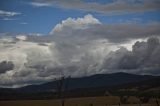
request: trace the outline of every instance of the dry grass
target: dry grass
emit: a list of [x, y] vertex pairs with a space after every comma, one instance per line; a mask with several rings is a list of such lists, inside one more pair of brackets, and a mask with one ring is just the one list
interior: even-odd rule
[[[114, 96], [114, 97], [112, 96], [108, 96], [110, 97], [90, 97], [76, 98], [66, 99], [65, 102], [65, 106], [119, 106], [119, 104], [120, 102], [120, 101], [119, 97]], [[21, 101], [0, 101], [0, 106], [61, 106], [61, 101], [59, 100], [25, 100]], [[137, 104], [124, 104], [120, 105], [121, 106], [139, 106], [138, 102]], [[158, 106], [154, 103], [150, 103], [148, 104], [143, 104], [140, 106]]]

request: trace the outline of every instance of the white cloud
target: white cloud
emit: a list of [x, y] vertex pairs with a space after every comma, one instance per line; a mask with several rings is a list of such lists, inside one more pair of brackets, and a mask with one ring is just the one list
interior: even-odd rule
[[38, 78], [38, 76], [39, 70], [32, 68], [31, 67], [40, 63], [40, 62], [44, 63], [48, 61], [54, 62], [54, 58], [52, 58], [53, 54], [50, 51], [48, 46], [42, 46], [35, 43], [23, 41], [27, 38], [24, 36], [17, 36], [16, 40], [17, 39], [19, 39], [19, 41], [15, 40], [15, 38], [14, 37], [6, 38], [5, 36], [3, 40], [1, 37], [0, 44], [0, 57], [1, 61], [9, 61], [13, 62], [14, 65], [14, 69], [6, 72], [7, 73], [0, 74], [0, 85], [7, 85], [11, 87], [13, 85], [21, 86], [24, 84], [30, 84], [29, 81], [30, 80], [39, 82], [38, 81], [44, 78]]
[[102, 23], [97, 19], [92, 16], [93, 15], [87, 14], [89, 15], [85, 15], [84, 18], [76, 18], [78, 19], [73, 18], [69, 18], [65, 20], [63, 20], [61, 24], [57, 24], [54, 28], [50, 33], [51, 34], [53, 34], [57, 32], [64, 31], [64, 28], [77, 29], [85, 29], [91, 26], [91, 25], [100, 24]]
[[15, 37], [19, 40], [23, 40], [23, 41], [27, 40], [27, 36], [23, 35], [18, 35]]

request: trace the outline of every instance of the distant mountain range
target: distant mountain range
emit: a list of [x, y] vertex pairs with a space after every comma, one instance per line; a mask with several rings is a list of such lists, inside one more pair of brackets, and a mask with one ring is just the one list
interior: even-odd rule
[[[142, 75], [131, 74], [120, 72], [119, 73], [105, 74], [100, 74], [89, 76], [77, 78], [67, 78], [64, 80], [65, 88], [69, 91], [75, 91], [75, 89], [77, 93], [78, 89], [97, 89], [102, 88], [106, 89], [111, 88], [115, 89], [115, 88], [119, 89], [126, 88], [141, 87], [142, 89], [145, 85], [146, 88], [147, 86], [151, 88], [156, 87], [160, 87], [160, 76]], [[31, 85], [19, 88], [0, 88], [0, 97], [2, 97], [2, 95], [13, 93], [31, 93], [52, 92], [52, 93], [56, 91], [57, 89], [57, 84], [61, 81], [57, 80], [55, 81], [49, 82], [37, 85]]]

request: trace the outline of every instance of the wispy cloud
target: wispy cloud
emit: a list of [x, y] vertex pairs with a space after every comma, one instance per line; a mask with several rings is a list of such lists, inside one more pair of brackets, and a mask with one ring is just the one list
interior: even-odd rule
[[23, 22], [19, 24], [25, 25], [28, 24], [27, 22]]
[[18, 12], [15, 12], [11, 11], [13, 12], [9, 11], [0, 10], [0, 16], [3, 17], [10, 17], [18, 15], [22, 14]]
[[9, 21], [18, 20], [14, 18], [2, 18], [4, 19], [0, 19], [0, 20]]
[[52, 5], [49, 3], [44, 3], [34, 2], [29, 3], [33, 6], [38, 7], [47, 7]]

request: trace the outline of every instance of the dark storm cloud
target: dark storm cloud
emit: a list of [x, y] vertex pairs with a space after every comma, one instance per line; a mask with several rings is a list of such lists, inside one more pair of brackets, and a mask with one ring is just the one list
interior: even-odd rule
[[111, 2], [106, 3], [102, 4], [101, 4], [97, 2], [87, 2], [80, 0], [48, 0], [33, 0], [30, 4], [37, 7], [50, 6], [54, 6], [67, 9], [73, 9], [87, 11], [100, 13], [114, 15], [119, 14], [141, 12], [153, 11], [160, 10], [160, 0], [114, 0]]
[[120, 49], [114, 52], [111, 52], [106, 59], [103, 66], [104, 69], [117, 70], [117, 71], [121, 70], [121, 71], [123, 70], [127, 72], [132, 72], [133, 69], [134, 71], [134, 73], [141, 74], [157, 74], [160, 69], [160, 46], [159, 39], [157, 38], [152, 37], [147, 40], [147, 42], [136, 42], [133, 46], [132, 51], [128, 51], [128, 50], [124, 48], [120, 48]]
[[44, 46], [48, 46], [48, 45], [44, 43], [40, 43], [37, 45]]
[[14, 68], [14, 64], [10, 61], [4, 61], [0, 62], [0, 74], [1, 74], [13, 69]]

